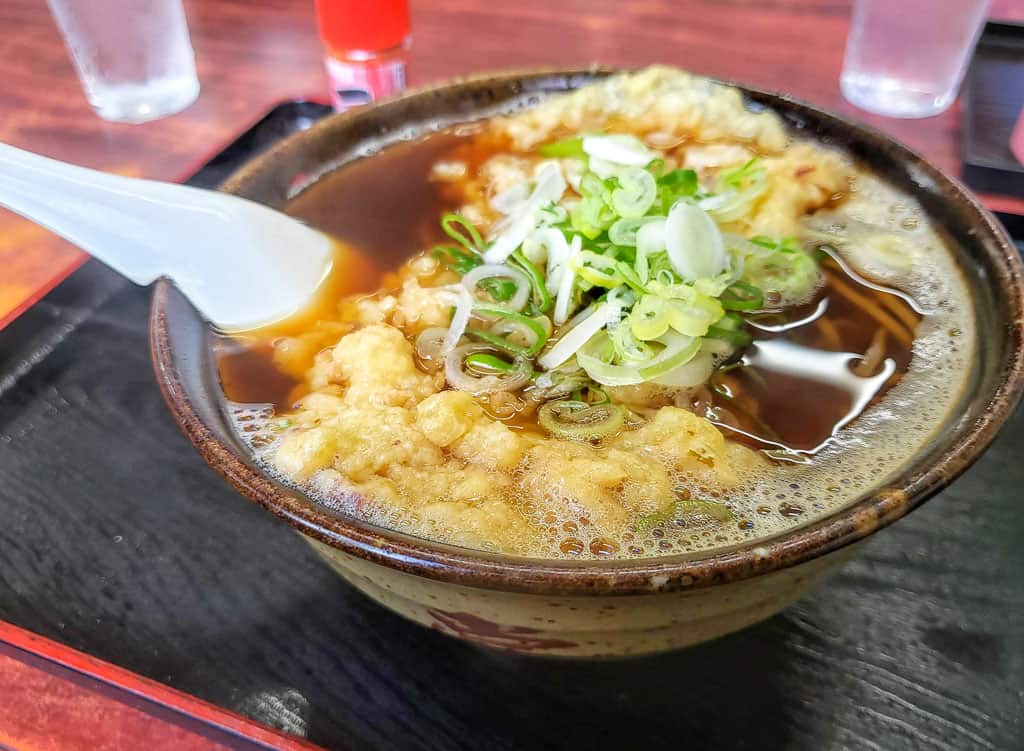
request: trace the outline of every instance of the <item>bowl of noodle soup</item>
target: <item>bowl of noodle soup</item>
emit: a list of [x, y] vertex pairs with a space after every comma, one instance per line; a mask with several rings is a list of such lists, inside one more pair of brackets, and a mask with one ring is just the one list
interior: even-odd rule
[[908, 149], [877, 132], [785, 97], [658, 67], [632, 72], [588, 70], [490, 74], [424, 89], [319, 123], [259, 156], [228, 180], [222, 189], [278, 207], [340, 237], [332, 285], [311, 310], [266, 332], [214, 333], [170, 283], [157, 283], [150, 333], [156, 371], [172, 413], [206, 460], [242, 493], [297, 528], [338, 574], [377, 601], [423, 625], [490, 647], [526, 653], [587, 657], [638, 654], [687, 646], [755, 623], [791, 603], [856, 551], [858, 542], [912, 510], [963, 472], [990, 443], [1020, 395], [1022, 295], [1020, 257], [996, 221], [963, 187]]

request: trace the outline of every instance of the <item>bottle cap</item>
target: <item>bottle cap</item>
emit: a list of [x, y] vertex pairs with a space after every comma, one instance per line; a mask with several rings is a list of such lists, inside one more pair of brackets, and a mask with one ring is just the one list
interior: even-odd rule
[[342, 59], [367, 59], [368, 54], [397, 48], [405, 43], [410, 33], [410, 25], [408, 0], [315, 0], [320, 35], [331, 56]]

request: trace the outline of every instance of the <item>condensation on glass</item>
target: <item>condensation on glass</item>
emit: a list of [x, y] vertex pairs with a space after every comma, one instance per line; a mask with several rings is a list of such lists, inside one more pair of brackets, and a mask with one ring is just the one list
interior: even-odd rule
[[988, 0], [855, 0], [841, 79], [841, 90], [848, 100], [862, 109], [891, 117], [916, 118], [936, 115], [948, 108], [955, 98], [988, 10]]
[[88, 100], [99, 116], [107, 120], [138, 123], [160, 118], [180, 111], [194, 102], [199, 93], [199, 83], [182, 0], [47, 0], [66, 43]]

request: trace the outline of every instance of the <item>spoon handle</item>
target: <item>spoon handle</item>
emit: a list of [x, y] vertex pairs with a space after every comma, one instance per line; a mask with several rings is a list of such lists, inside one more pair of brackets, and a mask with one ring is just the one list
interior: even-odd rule
[[[0, 143], [0, 204], [47, 228], [88, 252], [136, 283], [147, 284], [167, 272], [160, 253], [145, 252], [146, 245], [152, 245], [153, 225], [140, 226], [140, 220], [150, 213], [137, 195], [136, 181], [59, 162]], [[132, 217], [126, 217], [122, 207], [127, 200], [135, 209]]]
[[331, 241], [324, 235], [283, 214], [256, 203], [227, 194], [168, 183], [117, 176], [60, 162], [0, 143], [0, 204], [57, 233], [138, 284], [147, 284], [161, 277], [169, 277], [209, 320], [226, 329], [248, 328], [276, 320], [302, 307], [327, 273], [331, 262]]

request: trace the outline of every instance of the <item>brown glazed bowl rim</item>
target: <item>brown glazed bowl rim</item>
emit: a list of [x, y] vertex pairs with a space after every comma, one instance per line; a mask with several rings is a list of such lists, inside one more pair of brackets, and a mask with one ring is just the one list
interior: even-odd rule
[[[689, 554], [618, 561], [569, 561], [522, 558], [467, 549], [395, 532], [331, 511], [259, 470], [210, 414], [210, 394], [203, 394], [188, 374], [203, 352], [176, 350], [177, 330], [205, 326], [172, 285], [161, 279], [154, 292], [150, 330], [156, 375], [172, 414], [206, 461], [241, 493], [312, 537], [349, 555], [412, 574], [461, 585], [543, 595], [638, 594], [704, 587], [749, 578], [805, 562], [860, 540], [909, 512], [954, 480], [986, 449], [1017, 403], [1024, 385], [1024, 349], [1021, 323], [1024, 318], [1024, 288], [1020, 255], [994, 217], [956, 180], [945, 175], [919, 155], [876, 130], [827, 113], [792, 98], [739, 85], [751, 105], [773, 108], [798, 130], [809, 122], [815, 138], [838, 143], [876, 169], [892, 167], [895, 177], [910, 186], [932, 216], [951, 214], [958, 234], [978, 254], [969, 256], [975, 274], [995, 291], [987, 294], [990, 323], [1004, 336], [990, 345], [979, 335], [979, 347], [999, 347], [990, 368], [977, 367], [985, 392], [973, 385], [940, 433], [886, 485], [828, 516], [776, 536], [734, 546]], [[568, 89], [611, 72], [592, 68], [531, 70], [482, 74], [412, 91], [357, 111], [332, 116], [270, 148], [235, 173], [221, 189], [251, 197], [271, 184], [274, 172], [297, 174], [289, 163], [311, 162], [302, 168], [307, 172], [326, 163], [318, 149], [332, 139], [364, 141], [408, 127], [407, 117], [427, 115], [436, 104], [452, 121], [477, 119], [498, 101]], [[284, 201], [289, 187], [277, 184], [271, 205]], [[986, 335], [982, 303], [975, 299], [979, 330]], [[984, 287], [973, 281], [972, 296], [984, 295]], [[963, 262], [967, 252], [958, 241], [955, 248]], [[888, 155], [874, 165], [876, 150]], [[975, 277], [964, 271], [969, 286]]]

